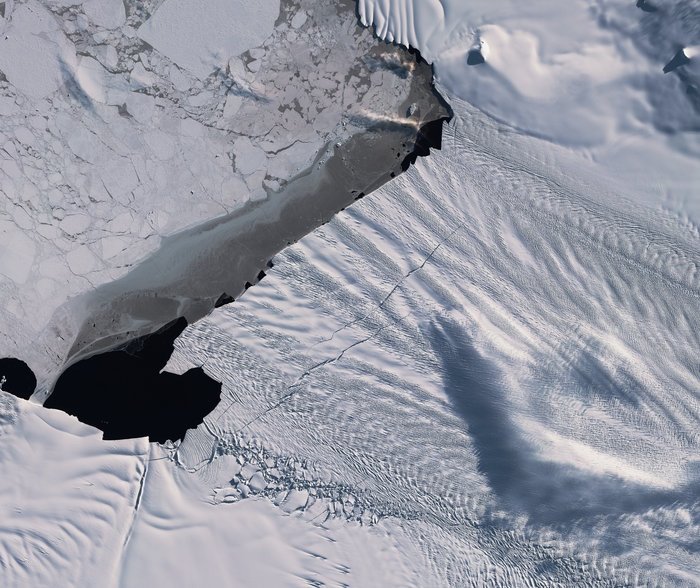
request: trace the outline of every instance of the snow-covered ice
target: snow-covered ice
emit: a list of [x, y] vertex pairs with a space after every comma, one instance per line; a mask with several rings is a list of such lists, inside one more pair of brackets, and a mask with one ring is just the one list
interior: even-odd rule
[[[14, 585], [26, 585], [30, 572], [64, 585], [92, 585], [99, 570], [120, 586], [194, 585], [495, 586], [700, 586], [700, 312], [700, 179], [697, 96], [700, 7], [692, 2], [416, 0], [357, 0], [358, 16], [382, 38], [417, 48], [435, 67], [438, 87], [455, 111], [441, 148], [275, 257], [264, 281], [183, 332], [165, 369], [176, 374], [199, 365], [222, 385], [222, 403], [179, 443], [108, 442], [70, 417], [0, 394], [0, 502], [4, 507], [0, 560]], [[278, 187], [306, 165], [323, 144], [348, 140], [334, 106], [300, 119], [296, 108], [277, 110], [291, 83], [275, 51], [321, 17], [314, 1], [273, 18], [273, 1], [246, 5], [263, 19], [260, 27], [232, 40], [224, 31], [238, 2], [211, 2], [203, 16], [213, 33], [191, 52], [166, 33], [185, 30], [193, 4], [173, 0], [125, 14], [90, 0], [81, 8], [44, 8], [38, 3], [6, 4], [5, 48], [20, 53], [28, 42], [18, 29], [38, 39], [21, 57], [30, 61], [48, 50], [39, 81], [8, 62], [0, 105], [3, 118], [2, 190], [14, 194], [1, 221], [0, 271], [8, 277], [5, 314], [24, 319], [36, 299], [19, 297], [30, 287], [49, 300], [70, 271], [70, 283], [109, 283], [148, 249], [132, 249], [184, 225], [177, 212], [199, 203], [198, 221], [231, 207], [211, 185], [191, 199], [185, 192], [206, 179], [256, 199], [271, 169]], [[169, 171], [188, 165], [190, 179], [180, 200], [150, 202], [138, 188], [145, 177], [160, 196], [172, 189]], [[310, 91], [292, 91], [299, 104], [316, 89], [324, 105], [339, 68], [316, 77], [316, 64], [306, 69]], [[95, 202], [70, 208], [64, 197], [95, 185]], [[6, 329], [8, 350], [27, 326], [19, 320]], [[209, 161], [231, 142], [228, 162], [225, 173]], [[354, 102], [365, 82], [358, 79], [343, 96], [342, 107]], [[74, 175], [62, 154], [67, 143], [80, 171]], [[363, 120], [397, 121], [370, 107]], [[223, 96], [218, 75], [238, 89]], [[144, 168], [130, 158], [132, 148], [149, 162]], [[122, 206], [100, 216], [99, 202]], [[89, 31], [89, 57], [77, 51]], [[37, 333], [46, 317], [28, 317]], [[85, 213], [101, 232], [85, 229]], [[66, 103], [58, 87], [74, 88]], [[75, 118], [90, 105], [93, 117]], [[28, 103], [44, 109], [29, 117]]]
[[179, 586], [281, 586], [300, 587], [317, 584], [330, 586], [355, 585], [369, 588], [393, 585], [411, 585], [415, 580], [415, 571], [400, 546], [401, 534], [396, 532], [396, 539], [383, 528], [366, 529], [357, 524], [328, 528], [312, 523], [306, 517], [289, 515], [295, 508], [276, 507], [270, 500], [253, 497], [230, 504], [211, 501], [211, 489], [198, 477], [174, 466], [158, 448], [154, 447], [140, 513], [124, 557], [119, 586], [131, 588], [172, 585]]
[[214, 490], [215, 483], [225, 484], [237, 469], [223, 456], [214, 467], [197, 475], [177, 465], [168, 449], [143, 439], [103, 442], [100, 432], [59, 411], [42, 408], [0, 391], [0, 552], [3, 586], [14, 588], [31, 586], [110, 587], [221, 585], [230, 586], [307, 586], [310, 581], [339, 586], [350, 580], [356, 586], [414, 585], [418, 570], [402, 543], [405, 539], [400, 528], [377, 526], [369, 529], [358, 524], [321, 525], [328, 511], [321, 500], [313, 510], [307, 492], [285, 491], [279, 482], [275, 491], [288, 498], [279, 509], [251, 483], [253, 495], [245, 502], [236, 494], [234, 504], [217, 498], [225, 488]]
[[249, 50], [259, 46], [271, 35], [280, 10], [280, 0], [260, 0], [253, 2], [242, 0], [211, 0], [203, 5], [192, 0], [166, 0], [159, 7], [155, 14], [138, 29], [139, 36], [178, 65], [189, 70], [201, 79], [208, 77], [215, 68], [225, 67], [229, 59], [237, 57]]
[[0, 391], [0, 545], [0, 566], [3, 586], [10, 588], [25, 588], [29, 586], [98, 586], [118, 573], [122, 547], [133, 523], [140, 485], [145, 472], [149, 449], [146, 438], [105, 443], [101, 438], [101, 432], [61, 412], [45, 409]]
[[547, 162], [532, 156], [531, 138], [500, 134], [500, 125], [455, 98], [456, 119], [447, 132], [443, 148], [279, 256], [268, 278], [235, 303], [188, 329], [177, 343], [171, 364], [195, 362], [223, 384], [223, 400], [198, 434], [187, 437], [177, 453], [184, 464], [196, 469], [226, 450], [229, 437], [255, 440], [272, 453], [297, 456], [313, 464], [315, 476], [345, 484], [362, 497], [363, 508], [389, 521], [399, 521], [413, 545], [429, 557], [418, 585], [482, 586], [488, 577], [496, 585], [512, 586], [558, 582], [564, 585], [645, 585], [648, 581], [687, 586], [698, 581], [698, 423], [698, 279], [693, 269], [698, 257], [698, 237], [681, 218], [635, 204], [632, 193], [610, 193], [594, 162], [584, 166], [564, 148]]
[[[460, 97], [503, 124], [503, 128], [563, 145], [584, 158], [595, 161], [628, 188], [634, 188], [637, 198], [676, 209], [677, 214], [692, 213], [697, 220], [700, 208], [696, 187], [700, 184], [700, 143], [697, 132], [700, 107], [695, 89], [700, 80], [697, 67], [679, 68], [673, 76], [664, 74], [663, 68], [680, 48], [698, 46], [700, 13], [696, 2], [675, 1], [650, 3], [655, 9], [641, 10], [643, 3], [620, 0], [558, 2], [554, 0], [535, 0], [530, 2], [474, 0], [357, 0], [362, 23], [373, 26], [381, 38], [418, 48], [435, 67], [438, 83], [448, 94]], [[468, 65], [469, 52], [483, 45], [487, 57], [482, 64]]]

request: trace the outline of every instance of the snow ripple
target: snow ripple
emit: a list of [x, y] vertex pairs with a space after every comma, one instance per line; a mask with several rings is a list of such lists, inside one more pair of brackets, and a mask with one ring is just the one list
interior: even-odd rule
[[698, 462], [700, 411], [697, 361], [700, 241], [696, 232], [684, 230], [676, 217], [633, 204], [630, 193], [611, 194], [596, 169], [560, 153], [557, 166], [533, 156], [526, 142], [497, 132], [498, 125], [457, 100], [457, 118], [447, 131], [442, 149], [278, 256], [268, 278], [235, 303], [188, 329], [176, 343], [173, 364], [199, 365], [223, 383], [222, 404], [208, 418], [197, 461], [211, 459], [211, 447], [231, 433], [260, 441], [270, 452], [307, 459], [316, 475], [362, 490], [363, 504], [389, 520], [398, 520], [427, 556], [424, 585], [511, 585], [613, 585], [642, 583], [652, 578], [680, 585], [698, 572], [695, 535], [700, 520]]

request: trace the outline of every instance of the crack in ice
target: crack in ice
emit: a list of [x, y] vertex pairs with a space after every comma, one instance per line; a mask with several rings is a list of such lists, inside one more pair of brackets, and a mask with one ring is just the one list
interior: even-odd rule
[[[315, 371], [327, 365], [340, 361], [348, 351], [369, 341], [388, 328], [393, 327], [409, 316], [410, 312], [391, 323], [384, 325], [366, 337], [357, 341], [342, 349], [338, 355], [321, 361], [307, 369], [293, 383], [287, 387], [281, 397], [272, 405], [237, 429], [237, 434], [272, 411], [278, 408], [297, 393], [303, 381]], [[437, 251], [445, 244], [463, 227], [465, 223], [461, 223], [436, 245], [420, 264], [405, 274], [373, 310], [362, 317], [347, 324], [333, 332], [330, 338], [319, 342], [323, 343], [332, 340], [337, 333], [358, 323], [373, 314], [383, 306], [402, 284], [414, 274], [424, 268]], [[227, 412], [233, 405], [234, 401], [227, 408], [221, 416]]]
[[464, 226], [464, 222], [455, 228], [451, 233], [437, 244], [421, 264], [412, 269], [401, 278], [389, 292], [379, 303], [378, 305], [364, 315], [345, 324], [332, 332], [330, 336], [315, 343], [311, 347], [315, 347], [320, 344], [332, 341], [337, 334], [359, 323], [372, 316], [377, 311], [381, 309], [398, 288], [414, 273], [424, 268], [427, 263], [441, 247], [453, 237], [456, 232]]

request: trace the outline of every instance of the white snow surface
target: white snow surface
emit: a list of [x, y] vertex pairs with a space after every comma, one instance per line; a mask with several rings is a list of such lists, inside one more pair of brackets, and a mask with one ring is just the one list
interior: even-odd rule
[[[668, 3], [649, 13], [622, 2], [359, 0], [360, 14], [382, 37], [416, 46], [435, 64], [441, 88], [456, 112], [445, 134], [443, 148], [279, 255], [267, 277], [238, 300], [184, 331], [167, 369], [178, 372], [197, 364], [223, 383], [223, 402], [179, 446], [148, 446], [144, 440], [103, 442], [98, 432], [62, 414], [0, 394], [0, 566], [3, 586], [315, 585], [346, 586], [700, 586], [700, 376], [697, 359], [700, 342], [700, 248], [694, 108], [686, 91], [697, 75], [696, 2]], [[53, 91], [53, 61], [43, 81], [17, 80], [27, 97]], [[23, 260], [4, 255], [0, 269], [19, 284], [28, 279]], [[154, 122], [149, 138], [155, 158], [168, 159], [172, 147]], [[75, 248], [68, 262], [75, 273], [91, 271], [90, 250]], [[103, 91], [89, 83], [97, 69], [83, 57], [78, 73], [86, 93]], [[25, 226], [20, 206], [0, 230], [15, 239]], [[57, 220], [66, 235], [78, 234], [85, 220], [68, 213]], [[660, 70], [682, 46], [690, 63], [664, 76]], [[74, 148], [89, 157], [90, 134], [75, 128]], [[128, 180], [123, 169], [105, 170], [105, 188]], [[235, 149], [254, 168], [256, 151], [243, 140]], [[466, 67], [467, 52], [478, 45], [487, 62]], [[49, 25], [36, 32], [38, 48], [55, 41]], [[200, 141], [203, 130], [191, 119], [181, 135]], [[131, 93], [133, 116], [152, 117]], [[0, 100], [0, 108], [18, 115], [19, 102]], [[21, 177], [9, 158], [4, 163], [7, 177]], [[119, 26], [117, 13], [104, 17], [103, 26]], [[18, 141], [33, 140], [12, 126]]]
[[[691, 55], [700, 40], [700, 5], [696, 2], [646, 2], [657, 10], [643, 10], [626, 0], [573, 1], [533, 0], [528, 2], [476, 0], [357, 0], [362, 23], [373, 26], [381, 38], [417, 48], [435, 66], [437, 79], [447, 93], [463, 98], [492, 117], [517, 131], [567, 146], [585, 158], [595, 160], [650, 200], [691, 208], [696, 221], [700, 210], [697, 187], [700, 183], [700, 137], [699, 133], [700, 103], [695, 89], [700, 81], [699, 71], [692, 63], [666, 75], [662, 70], [680, 48], [687, 47]], [[481, 47], [486, 63], [471, 66], [466, 63], [470, 50]]]
[[693, 586], [700, 582], [698, 534], [700, 522], [700, 414], [698, 366], [700, 236], [694, 225], [672, 211], [638, 205], [634, 189], [612, 181], [594, 161], [584, 162], [569, 149], [502, 130], [502, 126], [466, 102], [448, 95], [457, 115], [446, 130], [443, 148], [278, 256], [270, 274], [242, 298], [184, 331], [170, 363], [174, 370], [199, 365], [223, 383], [224, 399], [196, 433], [188, 436], [176, 452], [181, 463], [192, 469], [206, 468], [250, 442], [277, 456], [292, 456], [312, 465], [296, 480], [304, 487], [337, 484], [356, 497], [346, 518], [376, 518], [402, 527], [406, 544], [421, 554], [418, 586], [646, 585]]
[[[128, 588], [161, 586], [304, 587], [314, 581], [327, 586], [355, 585], [369, 588], [393, 585], [410, 585], [412, 580], [405, 556], [399, 550], [400, 534], [395, 538], [382, 528], [364, 529], [357, 524], [346, 524], [330, 528], [312, 524], [299, 513], [291, 515], [264, 498], [252, 498], [232, 504], [219, 503], [212, 499], [212, 489], [199, 477], [174, 466], [162, 449], [154, 446], [139, 518], [123, 558], [124, 564], [119, 585]], [[300, 508], [308, 501], [305, 497]]]
[[104, 442], [100, 432], [59, 411], [48, 410], [0, 391], [0, 547], [0, 567], [3, 587], [24, 588], [32, 586], [105, 586], [105, 581], [117, 573], [123, 544], [133, 522], [140, 481], [144, 475], [149, 443], [144, 439]]
[[272, 34], [274, 24], [279, 14], [280, 0], [258, 0], [254, 2], [243, 0], [209, 0], [203, 4], [194, 0], [166, 0], [159, 8], [155, 15], [139, 28], [140, 37], [178, 64], [186, 68], [203, 80], [217, 67], [225, 67], [229, 59], [260, 45]]
[[104, 442], [100, 432], [59, 411], [47, 409], [0, 392], [0, 554], [3, 588], [24, 588], [32, 586], [91, 587], [217, 586], [308, 586], [311, 580], [334, 586], [350, 585], [368, 587], [414, 584], [416, 572], [402, 542], [402, 530], [385, 524], [364, 529], [358, 522], [322, 526], [314, 522], [305, 507], [313, 502], [307, 493], [297, 492], [295, 505], [277, 507], [268, 498], [256, 497], [233, 504], [218, 500], [214, 482], [225, 482], [225, 458], [198, 475], [175, 464], [168, 450], [144, 439]]

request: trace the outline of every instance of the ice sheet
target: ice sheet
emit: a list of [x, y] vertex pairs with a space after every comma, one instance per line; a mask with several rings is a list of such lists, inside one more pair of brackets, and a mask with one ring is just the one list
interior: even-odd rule
[[[691, 214], [693, 222], [698, 222], [700, 211], [697, 194], [700, 147], [697, 134], [700, 104], [693, 89], [699, 81], [695, 56], [690, 63], [666, 75], [663, 70], [680, 46], [692, 54], [700, 39], [698, 29], [700, 14], [692, 2], [636, 3], [619, 0], [558, 2], [550, 0], [489, 2], [480, 0], [357, 0], [362, 22], [373, 26], [380, 37], [417, 48], [435, 65], [437, 79], [448, 94], [460, 97], [517, 132], [551, 141], [599, 163], [607, 172], [634, 188], [640, 201], [653, 206], [670, 208], [680, 215]], [[467, 63], [471, 51], [480, 51], [485, 62], [473, 65]]]
[[307, 489], [341, 484], [360, 508], [342, 516], [400, 521], [414, 547], [425, 555], [418, 585], [483, 586], [489, 577], [495, 585], [516, 586], [551, 582], [574, 586], [594, 583], [697, 582], [698, 472], [698, 306], [700, 287], [695, 269], [700, 253], [697, 232], [674, 214], [639, 206], [633, 189], [627, 190], [566, 149], [511, 133], [467, 103], [454, 97], [455, 120], [446, 133], [443, 148], [278, 256], [268, 278], [235, 303], [188, 329], [177, 343], [170, 369], [195, 363], [223, 382], [223, 400], [196, 436], [187, 438], [177, 453], [183, 464], [195, 469], [228, 455], [238, 455], [249, 441], [274, 456], [294, 456], [310, 465], [296, 479]]

